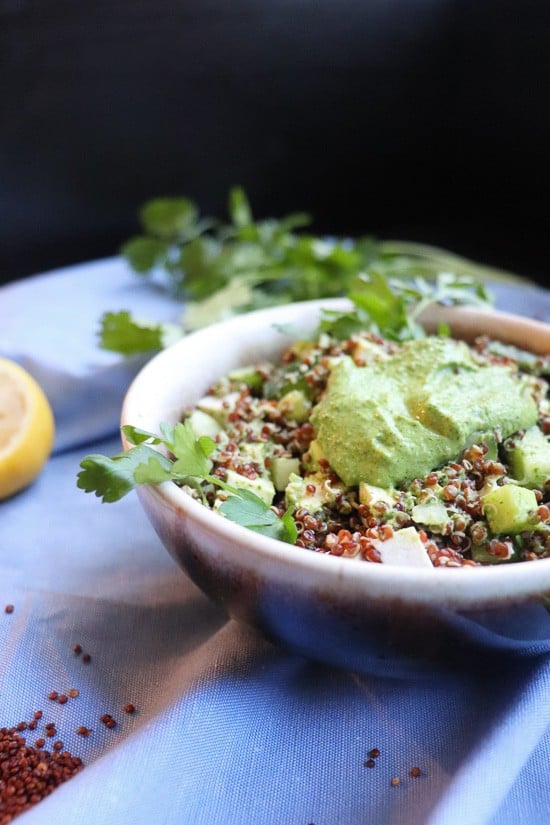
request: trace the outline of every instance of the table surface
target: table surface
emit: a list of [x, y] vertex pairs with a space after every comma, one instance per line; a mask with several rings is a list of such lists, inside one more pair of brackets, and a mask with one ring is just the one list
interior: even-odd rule
[[[37, 376], [50, 396], [58, 427], [54, 454], [33, 486], [0, 505], [0, 727], [31, 719], [34, 710], [44, 710], [40, 725], [53, 720], [65, 748], [84, 759], [85, 769], [20, 818], [21, 824], [56, 820], [86, 823], [154, 823], [338, 825], [504, 825], [550, 822], [550, 786], [546, 778], [550, 748], [550, 663], [547, 657], [510, 659], [499, 671], [486, 673], [433, 669], [424, 663], [404, 674], [397, 661], [388, 660], [385, 673], [351, 673], [311, 662], [272, 645], [251, 629], [230, 620], [194, 586], [161, 546], [133, 493], [116, 505], [103, 505], [75, 487], [81, 457], [92, 452], [113, 454], [119, 450], [118, 414], [125, 387], [143, 360], [126, 361], [97, 349], [97, 320], [104, 310], [128, 309], [144, 318], [175, 320], [181, 309], [174, 301], [138, 282], [119, 259], [109, 259], [13, 283], [0, 290], [0, 354], [14, 358]], [[550, 293], [526, 287], [498, 286], [497, 306], [550, 321]], [[50, 691], [66, 692], [73, 687], [80, 693], [63, 705], [48, 699]], [[372, 747], [381, 750], [373, 768], [364, 766]], [[99, 719], [107, 712], [118, 721], [110, 730]], [[88, 663], [72, 651], [75, 643], [92, 657]], [[75, 733], [81, 724], [93, 729], [86, 739]], [[135, 714], [123, 712], [128, 702], [135, 704]], [[15, 605], [13, 614], [2, 611], [7, 603]], [[419, 777], [409, 776], [413, 766], [421, 769]]]

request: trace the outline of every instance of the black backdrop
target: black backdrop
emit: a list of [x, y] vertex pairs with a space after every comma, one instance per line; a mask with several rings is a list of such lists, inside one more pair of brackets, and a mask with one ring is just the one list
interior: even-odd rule
[[319, 232], [364, 233], [432, 242], [544, 281], [547, 269], [547, 203], [550, 180], [550, 119], [548, 109], [550, 70], [550, 4], [542, 0], [187, 0], [0, 0], [0, 90], [2, 95], [0, 141], [0, 282], [57, 266], [116, 253], [120, 243], [136, 230], [137, 207], [150, 196], [184, 193], [196, 199], [205, 213], [223, 214], [228, 187], [238, 182], [245, 187], [259, 216], [298, 210], [311, 211]]

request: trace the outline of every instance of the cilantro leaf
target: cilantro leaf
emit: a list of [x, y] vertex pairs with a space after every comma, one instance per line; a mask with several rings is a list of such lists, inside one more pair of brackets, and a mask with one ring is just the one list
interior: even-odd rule
[[153, 444], [161, 444], [163, 440], [154, 434], [131, 425], [123, 425], [121, 429], [128, 441], [133, 445], [138, 445], [145, 442]]
[[198, 212], [196, 205], [190, 200], [184, 197], [177, 198], [157, 198], [146, 203], [140, 211], [140, 219], [145, 231], [158, 238], [175, 241], [185, 239], [190, 228], [196, 223]]
[[173, 465], [173, 472], [180, 475], [204, 478], [208, 476], [212, 467], [212, 462], [208, 457], [216, 447], [215, 442], [205, 435], [197, 440], [190, 424], [187, 420], [184, 424], [180, 423], [176, 424], [173, 434], [173, 443], [171, 448], [176, 460]]
[[168, 247], [166, 243], [158, 239], [144, 236], [137, 236], [127, 241], [121, 248], [121, 253], [126, 259], [132, 268], [136, 273], [143, 274], [151, 272], [155, 267], [165, 265], [168, 253]]
[[128, 311], [105, 312], [100, 320], [99, 340], [102, 349], [118, 352], [127, 356], [137, 354], [151, 353], [159, 350], [181, 337], [184, 331], [172, 324], [158, 324], [136, 321]]
[[[170, 470], [172, 462], [147, 445], [142, 444], [111, 458], [100, 454], [92, 454], [85, 457], [80, 463], [81, 470], [77, 477], [77, 486], [87, 492], [93, 492], [105, 502], [113, 502], [118, 500], [134, 489], [137, 484], [149, 482], [154, 483], [171, 477]], [[169, 474], [160, 478], [160, 468]], [[150, 475], [144, 470], [148, 466]], [[135, 478], [138, 471], [139, 480]]]
[[228, 499], [220, 505], [220, 511], [232, 521], [261, 534], [290, 543], [294, 543], [297, 536], [296, 526], [289, 511], [281, 518], [261, 499], [252, 492], [242, 489], [234, 489]]

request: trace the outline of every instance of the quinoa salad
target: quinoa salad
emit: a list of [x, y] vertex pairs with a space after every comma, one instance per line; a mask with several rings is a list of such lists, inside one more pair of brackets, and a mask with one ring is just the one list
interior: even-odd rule
[[[357, 332], [344, 341], [322, 332], [312, 341], [298, 341], [284, 351], [278, 363], [259, 363], [235, 370], [215, 383], [184, 418], [197, 438], [206, 436], [214, 441], [211, 475], [232, 488], [246, 490], [263, 500], [278, 516], [291, 513], [297, 529], [295, 545], [313, 552], [379, 563], [427, 567], [464, 567], [537, 560], [550, 556], [550, 415], [549, 391], [550, 356], [538, 356], [481, 336], [471, 345], [438, 335], [399, 344], [370, 332]], [[220, 512], [231, 493], [210, 483], [199, 491], [192, 485], [182, 485], [190, 495]], [[429, 382], [443, 401], [436, 405], [426, 394]], [[403, 376], [417, 387], [412, 395]]]

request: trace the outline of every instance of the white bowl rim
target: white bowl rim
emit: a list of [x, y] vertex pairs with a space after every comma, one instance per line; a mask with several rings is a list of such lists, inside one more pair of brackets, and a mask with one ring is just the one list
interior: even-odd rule
[[[332, 579], [366, 596], [385, 593], [398, 599], [415, 603], [467, 608], [497, 601], [505, 602], [541, 597], [550, 592], [550, 558], [504, 565], [452, 568], [412, 568], [369, 563], [361, 560], [338, 557], [301, 548], [259, 534], [222, 517], [195, 500], [171, 481], [147, 487], [151, 495], [159, 498], [216, 537], [229, 540], [264, 559], [304, 573], [316, 573], [324, 580]], [[274, 307], [233, 317], [192, 333], [154, 356], [140, 371], [129, 386], [122, 406], [121, 425], [135, 423], [135, 411], [139, 406], [139, 397], [146, 389], [159, 367], [179, 358], [188, 350], [201, 346], [201, 342], [213, 338], [219, 340], [229, 334], [237, 335], [244, 325], [259, 323], [266, 326], [284, 322], [291, 306], [295, 315], [302, 311], [342, 308], [350, 305], [345, 299], [324, 299]], [[529, 327], [536, 334], [550, 336], [550, 325], [506, 312], [465, 307], [437, 309], [437, 319], [450, 320], [457, 312], [476, 322], [490, 317], [497, 324], [503, 321], [518, 324], [518, 329]], [[130, 446], [123, 436], [124, 449]], [[182, 411], [186, 403], [182, 399]]]

